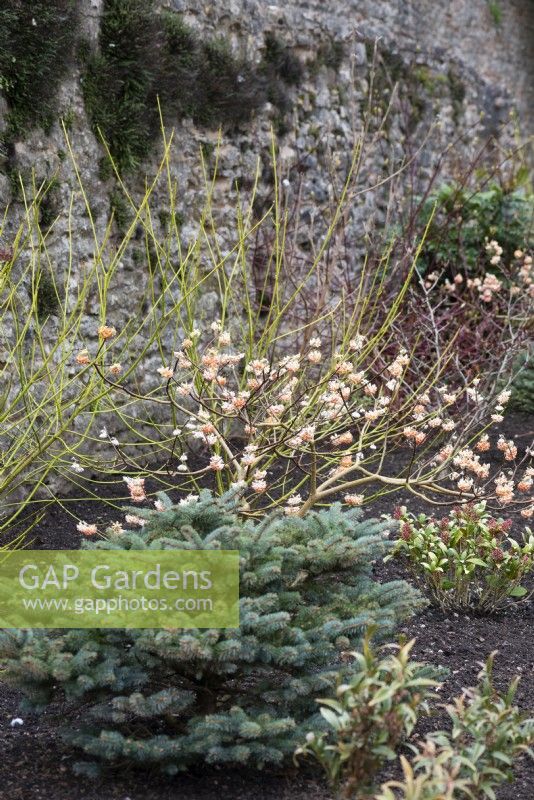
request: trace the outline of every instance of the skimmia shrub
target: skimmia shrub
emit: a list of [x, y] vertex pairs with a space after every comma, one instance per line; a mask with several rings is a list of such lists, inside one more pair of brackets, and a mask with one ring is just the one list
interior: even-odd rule
[[421, 267], [424, 272], [435, 270], [442, 271], [451, 279], [458, 270], [466, 271], [470, 277], [475, 277], [483, 259], [485, 244], [496, 239], [500, 244], [500, 259], [496, 258], [491, 262], [494, 271], [511, 262], [515, 250], [534, 246], [533, 214], [534, 206], [534, 196], [527, 186], [528, 178], [528, 165], [522, 162], [521, 153], [517, 152], [510, 166], [512, 174], [506, 179], [496, 171], [493, 175], [484, 174], [473, 181], [473, 176], [467, 174], [457, 183], [445, 184], [425, 198], [420, 211], [420, 225], [425, 226], [430, 220], [430, 227], [421, 260]]
[[361, 651], [349, 654], [354, 661], [354, 673], [349, 680], [338, 685], [335, 698], [319, 700], [322, 715], [327, 725], [327, 732], [307, 733], [305, 743], [296, 750], [296, 756], [311, 756], [322, 766], [332, 787], [346, 797], [367, 796], [371, 794], [376, 775], [385, 762], [396, 758], [396, 750], [403, 740], [411, 735], [420, 712], [427, 709], [426, 700], [430, 687], [435, 687], [439, 684], [431, 677], [432, 669], [421, 663], [410, 660], [410, 653], [415, 640], [397, 648], [397, 653], [391, 653], [380, 661], [366, 638]]
[[142, 767], [159, 768], [171, 774], [196, 762], [260, 765], [279, 761], [291, 753], [318, 718], [315, 696], [332, 691], [338, 671], [348, 681], [357, 666], [346, 654], [359, 645], [366, 628], [373, 625], [378, 640], [390, 636], [395, 626], [421, 605], [421, 596], [402, 580], [381, 584], [372, 580], [373, 563], [389, 548], [387, 522], [362, 519], [361, 509], [342, 510], [339, 505], [290, 520], [279, 513], [269, 514], [260, 522], [242, 519], [235, 512], [235, 493], [219, 499], [205, 490], [199, 498], [184, 498], [175, 506], [161, 493], [157, 510], [134, 509], [126, 518], [129, 528], [114, 523], [103, 541], [87, 540], [86, 547], [117, 550], [208, 549], [240, 549], [240, 627], [236, 629], [5, 631], [0, 635], [3, 680], [21, 689], [32, 707], [45, 707], [52, 699], [63, 698], [71, 709], [83, 710], [83, 725], [66, 736], [89, 760], [77, 766], [80, 771], [93, 772], [95, 761], [124, 766], [125, 762]]
[[455, 753], [451, 748], [442, 748], [438, 750], [431, 742], [426, 742], [421, 748], [421, 752], [413, 757], [412, 763], [404, 756], [399, 756], [404, 779], [388, 781], [374, 796], [373, 800], [462, 800], [462, 798], [473, 798], [472, 787], [469, 780], [460, 776], [460, 764], [454, 759]]
[[422, 514], [415, 515], [400, 507], [394, 515], [400, 520], [400, 534], [394, 553], [407, 557], [413, 572], [426, 589], [433, 601], [445, 610], [463, 610], [474, 609], [482, 613], [490, 613], [509, 604], [511, 599], [525, 596], [528, 592], [521, 584], [522, 579], [531, 571], [534, 563], [534, 534], [527, 528], [521, 543], [509, 536], [513, 521], [494, 518], [486, 509], [483, 503], [468, 504], [454, 509], [449, 515], [439, 519]]
[[513, 703], [518, 679], [513, 681], [506, 693], [500, 694], [492, 683], [493, 654], [480, 673], [478, 687], [468, 689], [450, 705], [446, 706], [452, 729], [431, 734], [423, 744], [416, 749], [411, 765], [407, 757], [401, 756], [403, 780], [393, 780], [383, 785], [374, 800], [475, 800], [494, 800], [496, 787], [512, 780], [514, 763], [524, 755], [534, 756], [532, 749], [534, 742], [534, 718], [527, 719]]

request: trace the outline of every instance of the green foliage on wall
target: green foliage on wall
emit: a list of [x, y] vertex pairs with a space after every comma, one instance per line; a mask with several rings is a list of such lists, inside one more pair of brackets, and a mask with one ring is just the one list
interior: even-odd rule
[[463, 111], [466, 92], [466, 87], [456, 67], [451, 66], [447, 73], [447, 79], [451, 101], [452, 109], [452, 117], [455, 125], [458, 125]]
[[340, 41], [333, 38], [329, 38], [324, 43], [319, 46], [317, 54], [317, 63], [319, 67], [323, 66], [338, 71], [342, 65], [345, 54], [345, 48], [343, 42]]
[[286, 132], [285, 117], [292, 105], [288, 87], [298, 86], [303, 77], [303, 66], [299, 59], [288, 45], [269, 32], [265, 37], [265, 45], [263, 57], [259, 70], [263, 80], [267, 100], [278, 109], [277, 130], [278, 134], [282, 135]]
[[159, 97], [164, 118], [172, 121], [190, 116], [197, 125], [211, 128], [236, 126], [248, 120], [253, 112], [269, 100], [287, 110], [288, 104], [286, 87], [297, 84], [302, 76], [302, 65], [285, 44], [267, 36], [264, 57], [258, 65], [235, 53], [225, 39], [202, 40], [183, 21], [180, 15], [170, 11], [157, 12], [152, 0], [104, 0], [98, 47], [95, 51], [84, 47], [85, 72], [83, 79], [84, 102], [94, 130], [102, 135], [118, 168], [122, 173], [134, 170], [148, 154], [160, 124], [157, 102]]
[[89, 52], [84, 48], [82, 58], [86, 59], [86, 69], [83, 78], [83, 91], [86, 108], [94, 130], [103, 136], [120, 171], [133, 170], [148, 153], [155, 123], [152, 109], [156, 101], [154, 87], [153, 66], [156, 54], [156, 26], [151, 2], [143, 0], [104, 0], [98, 50]]
[[285, 84], [292, 86], [298, 85], [303, 76], [303, 68], [299, 59], [284, 42], [271, 33], [267, 33], [265, 37], [265, 48], [262, 66], [263, 72], [274, 81], [278, 79], [282, 80]]
[[34, 287], [37, 313], [40, 320], [44, 320], [49, 316], [57, 313], [60, 307], [57, 288], [52, 276], [43, 268]]
[[[302, 62], [290, 46], [272, 33], [267, 32], [260, 62], [235, 52], [228, 41], [222, 37], [204, 40], [185, 24], [180, 14], [167, 10], [158, 10], [155, 0], [103, 0], [98, 43], [80, 42], [77, 49], [82, 62], [82, 83], [84, 102], [94, 132], [105, 140], [120, 173], [134, 171], [147, 156], [159, 131], [158, 97], [165, 119], [172, 123], [188, 116], [199, 126], [232, 128], [247, 122], [253, 112], [269, 102], [276, 107], [280, 125], [292, 105], [290, 89], [301, 82], [304, 72]], [[77, 41], [79, 3], [75, 0], [37, 0], [31, 3], [5, 0], [0, 9], [0, 88], [9, 103], [9, 120], [2, 139], [7, 146], [38, 124], [47, 130], [58, 116], [57, 94], [61, 81], [70, 65]], [[338, 68], [343, 55], [342, 45], [330, 39], [318, 52], [317, 69], [323, 66]], [[102, 178], [110, 177], [111, 168], [103, 163]]]
[[[401, 125], [409, 135], [413, 134], [425, 116], [429, 117], [429, 112], [434, 116], [437, 109], [450, 104], [452, 121], [458, 127], [463, 117], [466, 86], [458, 66], [451, 62], [446, 72], [439, 65], [418, 63], [418, 60], [410, 60], [382, 42], [368, 39], [364, 41], [367, 60], [371, 70], [373, 90], [373, 102], [371, 110], [375, 125], [389, 129], [390, 123], [388, 118], [384, 119], [395, 87], [397, 109], [400, 113], [399, 120]], [[341, 43], [333, 41], [330, 48], [331, 65], [339, 64], [342, 57]]]
[[117, 229], [124, 237], [133, 220], [133, 212], [124, 194], [117, 185], [111, 191], [109, 197], [109, 206], [110, 216], [113, 216]]
[[29, 128], [39, 125], [47, 129], [57, 116], [56, 107], [57, 91], [63, 77], [68, 70], [77, 32], [78, 16], [75, 0], [34, 0], [25, 3], [20, 0], [4, 0], [0, 5], [0, 88], [8, 102], [9, 112], [6, 130], [3, 135], [4, 143], [20, 138]]
[[39, 204], [39, 224], [44, 234], [53, 224], [61, 210], [60, 193], [60, 180], [55, 174], [51, 179], [43, 181], [43, 188], [41, 192], [41, 198]]
[[488, 0], [488, 6], [491, 17], [493, 22], [497, 27], [501, 25], [502, 21], [503, 12], [500, 3], [496, 0]]
[[216, 129], [219, 125], [233, 126], [244, 120], [249, 119], [253, 111], [265, 103], [265, 93], [262, 80], [253, 66], [245, 60], [234, 56], [227, 42], [223, 39], [218, 39], [201, 44], [198, 53], [198, 69], [189, 113], [197, 124]]

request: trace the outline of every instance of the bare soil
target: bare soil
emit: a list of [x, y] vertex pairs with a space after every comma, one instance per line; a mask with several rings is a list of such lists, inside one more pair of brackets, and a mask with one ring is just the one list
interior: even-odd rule
[[[218, 800], [222, 797], [243, 800], [324, 800], [332, 798], [321, 775], [309, 768], [297, 771], [291, 764], [283, 769], [267, 769], [260, 773], [244, 769], [204, 767], [169, 780], [155, 774], [124, 769], [109, 773], [95, 781], [81, 780], [72, 773], [70, 766], [77, 756], [63, 746], [57, 730], [65, 720], [63, 707], [55, 705], [41, 715], [24, 715], [24, 725], [11, 727], [11, 720], [18, 715], [19, 694], [0, 681], [0, 800], [181, 800]], [[516, 675], [522, 676], [516, 700], [521, 708], [532, 715], [534, 703], [534, 601], [520, 602], [505, 613], [489, 617], [451, 614], [429, 607], [401, 630], [409, 637], [416, 637], [414, 655], [419, 659], [446, 666], [450, 673], [440, 693], [440, 702], [445, 703], [461, 692], [462, 688], [474, 684], [482, 661], [493, 651], [498, 650], [494, 674], [497, 687], [503, 690]], [[104, 523], [120, 518], [118, 511], [107, 505], [81, 502], [69, 507], [72, 515], [59, 505], [52, 506], [29, 537], [29, 546], [38, 549], [78, 548], [80, 538], [75, 529], [76, 518]], [[525, 760], [518, 765], [514, 783], [499, 788], [497, 800], [534, 800], [534, 760]], [[525, 414], [512, 414], [506, 420], [506, 432], [526, 444], [525, 438], [533, 435], [534, 419]], [[375, 565], [376, 580], [384, 581], [402, 577], [411, 579], [397, 562]], [[421, 721], [420, 732], [445, 727], [447, 719], [437, 705], [433, 717]], [[380, 500], [368, 510], [373, 515], [390, 512], [396, 500]], [[409, 504], [412, 511], [425, 509], [411, 497]], [[116, 487], [106, 491], [112, 496], [118, 497]], [[514, 528], [521, 529], [522, 523], [518, 517]]]

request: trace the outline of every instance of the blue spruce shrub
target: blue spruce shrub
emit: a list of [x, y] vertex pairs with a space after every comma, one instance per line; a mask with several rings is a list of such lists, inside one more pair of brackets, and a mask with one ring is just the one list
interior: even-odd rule
[[84, 547], [110, 549], [240, 549], [240, 629], [3, 631], [0, 635], [0, 657], [4, 665], [3, 680], [23, 690], [25, 709], [41, 709], [57, 698], [83, 711], [83, 727], [65, 732], [66, 739], [90, 759], [76, 764], [79, 773], [94, 774], [100, 762], [158, 767], [171, 775], [197, 762], [261, 765], [281, 762], [309, 730], [320, 725], [315, 698], [330, 693], [337, 677], [349, 677], [352, 668], [345, 651], [357, 649], [368, 626], [374, 626], [378, 640], [390, 637], [395, 627], [423, 603], [418, 592], [402, 580], [381, 584], [372, 578], [373, 563], [391, 546], [384, 534], [394, 522], [361, 519], [360, 509], [342, 510], [339, 504], [298, 519], [273, 513], [258, 521], [238, 517], [232, 495], [216, 498], [205, 490], [197, 503], [174, 505], [161, 493], [166, 511], [134, 511], [146, 520], [144, 528], [88, 544]]

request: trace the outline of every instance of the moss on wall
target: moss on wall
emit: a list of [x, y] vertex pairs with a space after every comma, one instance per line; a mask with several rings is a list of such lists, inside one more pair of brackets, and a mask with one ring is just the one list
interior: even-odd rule
[[316, 59], [316, 68], [326, 67], [335, 70], [336, 72], [341, 68], [345, 55], [345, 46], [342, 42], [333, 38], [329, 38], [319, 46]]
[[191, 107], [184, 112], [189, 114], [197, 124], [216, 129], [220, 125], [232, 127], [249, 119], [253, 111], [259, 108], [265, 101], [265, 88], [261, 78], [254, 66], [243, 58], [236, 57], [225, 40], [220, 38], [200, 44], [198, 54], [198, 68], [195, 78]]
[[60, 183], [56, 174], [51, 178], [43, 181], [43, 189], [41, 193], [41, 198], [39, 202], [39, 224], [42, 231], [45, 232], [52, 226], [61, 210], [60, 193]]
[[33, 0], [29, 3], [18, 0], [2, 0], [0, 7], [0, 87], [8, 103], [9, 111], [6, 129], [3, 136], [5, 145], [22, 136], [32, 127], [40, 125], [47, 130], [57, 116], [57, 92], [62, 79], [70, 67], [78, 26], [78, 12], [75, 0]]
[[457, 69], [451, 66], [447, 73], [447, 77], [453, 113], [453, 121], [458, 126], [463, 110], [466, 91], [465, 85], [461, 78]]
[[84, 102], [94, 130], [105, 139], [118, 170], [122, 173], [134, 170], [148, 154], [160, 126], [157, 102], [159, 98], [164, 119], [171, 121], [190, 116], [198, 125], [210, 128], [237, 126], [248, 120], [253, 112], [269, 100], [284, 112], [289, 108], [287, 87], [298, 84], [302, 76], [302, 65], [285, 44], [271, 36], [266, 37], [264, 57], [259, 65], [233, 52], [228, 42], [222, 38], [203, 41], [184, 23], [180, 15], [167, 10], [157, 13], [153, 0], [104, 0], [98, 46], [95, 51], [85, 46], [82, 53], [85, 64], [83, 83]]
[[[293, 104], [291, 89], [301, 83], [306, 70], [291, 46], [276, 35], [266, 32], [261, 61], [250, 59], [234, 51], [224, 38], [202, 39], [184, 22], [180, 14], [169, 10], [159, 10], [155, 0], [103, 0], [97, 46], [78, 40], [80, 0], [4, 0], [0, 8], [0, 88], [9, 104], [9, 119], [3, 135], [3, 144], [8, 157], [14, 141], [23, 137], [32, 126], [41, 125], [46, 131], [58, 117], [57, 94], [62, 79], [72, 65], [72, 57], [76, 52], [82, 64], [82, 84], [84, 103], [94, 132], [104, 139], [120, 173], [133, 172], [148, 155], [159, 132], [158, 98], [165, 121], [172, 123], [188, 116], [199, 126], [233, 128], [245, 124], [254, 112], [269, 101], [275, 108], [274, 120], [280, 132], [285, 130], [285, 119]], [[338, 69], [343, 56], [343, 46], [332, 38], [319, 47], [316, 59], [305, 67], [309, 74], [326, 67]], [[113, 173], [109, 161], [103, 158], [101, 176], [106, 179]]]
[[109, 197], [109, 215], [113, 218], [118, 231], [119, 231], [123, 237], [126, 233], [134, 218], [132, 210], [122, 190], [116, 185], [111, 191]]
[[148, 153], [155, 123], [153, 109], [156, 103], [154, 80], [154, 63], [157, 53], [156, 25], [151, 2], [143, 0], [105, 0], [101, 21], [98, 50], [93, 51], [84, 46], [81, 54], [86, 66], [82, 80], [85, 106], [95, 132], [104, 138], [120, 171], [133, 170]]
[[373, 107], [374, 123], [381, 124], [394, 87], [396, 88], [403, 119], [402, 123], [406, 133], [413, 134], [419, 124], [423, 120], [429, 109], [436, 106], [436, 100], [440, 103], [450, 102], [452, 110], [452, 119], [455, 125], [459, 127], [464, 111], [464, 103], [467, 89], [456, 64], [450, 64], [446, 72], [424, 64], [415, 64], [404, 61], [401, 55], [390, 50], [385, 44], [367, 40], [365, 44], [367, 58], [373, 73]]
[[286, 43], [271, 33], [265, 34], [265, 42], [263, 59], [259, 69], [263, 74], [274, 81], [279, 80], [289, 86], [297, 86], [303, 78], [304, 73], [303, 66], [300, 60]]
[[[36, 307], [38, 318], [43, 320], [50, 316], [58, 313], [60, 307], [60, 303], [56, 285], [51, 275], [43, 267], [34, 288], [36, 300]], [[31, 299], [31, 291], [30, 293], [30, 301]]]

